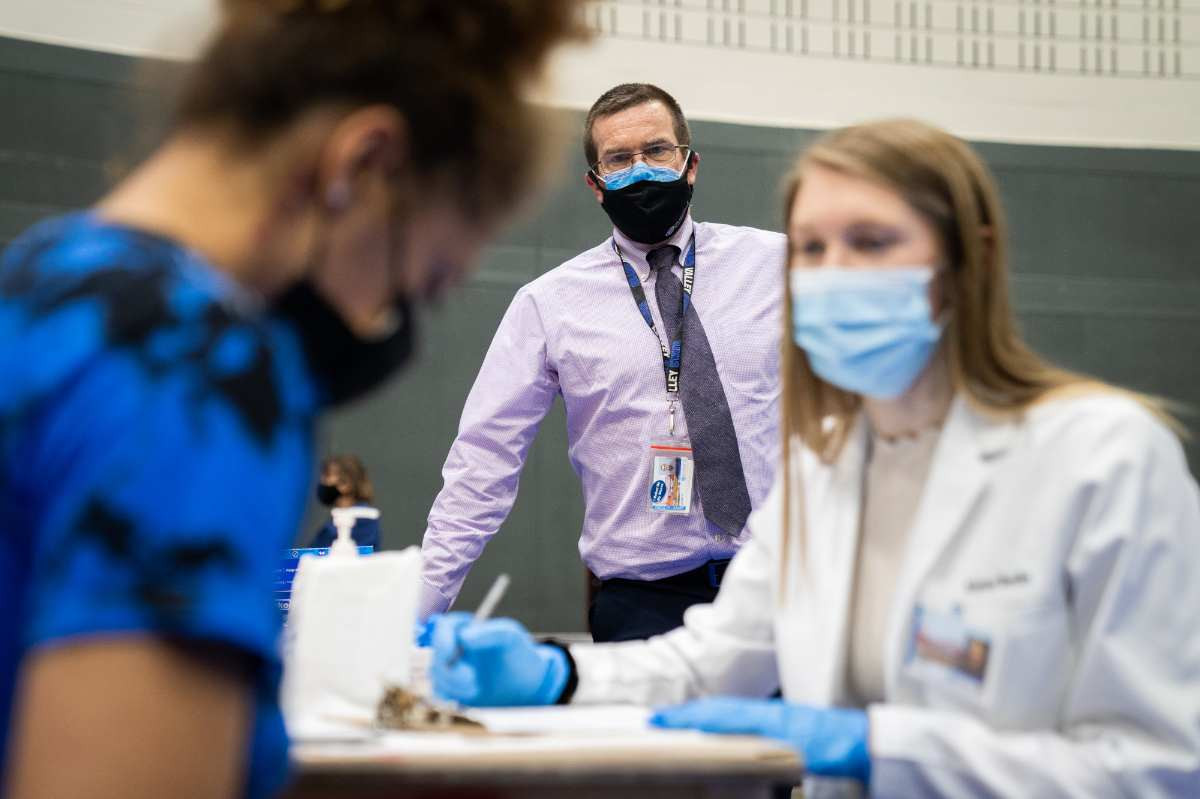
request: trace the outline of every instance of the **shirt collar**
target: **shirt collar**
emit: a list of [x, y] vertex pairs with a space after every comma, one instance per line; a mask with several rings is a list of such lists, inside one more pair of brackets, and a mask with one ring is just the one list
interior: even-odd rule
[[681, 257], [689, 242], [694, 230], [694, 224], [689, 210], [678, 230], [666, 241], [652, 245], [648, 245], [632, 241], [620, 231], [614, 228], [613, 237], [623, 256], [636, 271], [640, 279], [644, 282], [648, 280], [651, 270], [646, 258], [650, 251], [666, 245], [673, 245], [678, 248]]

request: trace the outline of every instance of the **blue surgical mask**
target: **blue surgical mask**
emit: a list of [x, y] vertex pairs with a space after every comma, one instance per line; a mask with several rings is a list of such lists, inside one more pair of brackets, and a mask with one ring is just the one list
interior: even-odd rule
[[603, 188], [609, 191], [614, 191], [641, 181], [664, 182], [672, 182], [678, 180], [682, 173], [667, 167], [651, 166], [639, 161], [627, 168], [603, 177]]
[[790, 275], [793, 339], [804, 350], [815, 373], [828, 382], [844, 390], [870, 397], [888, 399], [900, 396], [914, 383], [929, 361], [938, 344], [943, 327], [932, 319], [928, 290], [936, 271], [932, 267], [892, 268], [856, 268], [826, 267], [792, 269]]

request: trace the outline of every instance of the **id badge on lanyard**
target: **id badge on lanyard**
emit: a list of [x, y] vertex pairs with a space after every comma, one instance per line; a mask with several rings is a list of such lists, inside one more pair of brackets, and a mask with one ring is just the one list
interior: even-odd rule
[[664, 437], [651, 439], [649, 446], [649, 470], [648, 491], [649, 507], [652, 512], [684, 515], [689, 514], [692, 506], [695, 463], [690, 439], [675, 434], [680, 375], [683, 357], [682, 327], [689, 307], [694, 284], [695, 262], [695, 239], [694, 234], [683, 257], [683, 288], [679, 318], [680, 334], [677, 339], [664, 344], [655, 325], [644, 290], [633, 266], [625, 260], [614, 239], [612, 246], [622, 264], [634, 301], [659, 345], [661, 350], [668, 401], [669, 418]]
[[649, 447], [649, 497], [651, 512], [685, 515], [691, 511], [694, 479], [694, 462], [692, 445], [687, 437], [674, 437], [674, 402], [670, 409], [670, 428], [666, 437], [653, 440]]

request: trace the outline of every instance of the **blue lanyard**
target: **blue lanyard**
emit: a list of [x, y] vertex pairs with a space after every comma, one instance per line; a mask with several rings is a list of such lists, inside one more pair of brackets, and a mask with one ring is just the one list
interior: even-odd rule
[[[694, 233], [689, 242], [682, 264], [683, 284], [678, 330], [675, 339], [670, 340], [669, 345], [658, 332], [641, 282], [634, 267], [624, 258], [615, 240], [612, 240], [612, 246], [623, 267], [626, 278], [640, 313], [654, 335], [661, 349], [667, 392], [672, 395], [678, 394], [683, 355], [683, 336], [686, 314], [690, 307], [694, 284], [695, 262], [695, 238]], [[673, 275], [660, 275], [657, 279], [673, 279]]]

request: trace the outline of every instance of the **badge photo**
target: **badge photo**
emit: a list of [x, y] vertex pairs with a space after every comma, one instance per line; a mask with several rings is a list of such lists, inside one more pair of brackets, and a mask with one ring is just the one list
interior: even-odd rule
[[904, 668], [910, 675], [927, 682], [932, 682], [979, 699], [982, 695], [992, 654], [992, 641], [990, 635], [967, 624], [960, 610], [956, 609], [945, 611], [922, 604], [914, 608], [911, 636]]
[[692, 446], [682, 439], [669, 442], [650, 444], [650, 470], [648, 492], [651, 510], [655, 512], [678, 514], [690, 513], [694, 475], [694, 464]]

